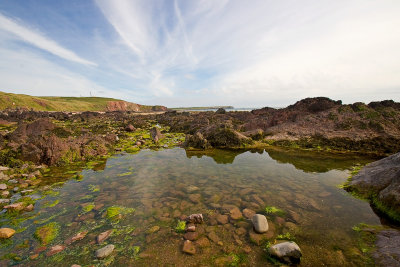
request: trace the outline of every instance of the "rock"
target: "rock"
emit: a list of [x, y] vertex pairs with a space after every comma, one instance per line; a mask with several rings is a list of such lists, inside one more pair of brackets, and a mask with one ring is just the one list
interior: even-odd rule
[[9, 183], [17, 184], [18, 182], [18, 180], [14, 179], [8, 180]]
[[9, 238], [14, 235], [16, 231], [10, 228], [0, 228], [0, 239], [5, 239]]
[[247, 219], [251, 219], [256, 213], [256, 212], [250, 209], [247, 208], [243, 210], [243, 214]]
[[51, 256], [56, 254], [64, 250], [66, 247], [62, 245], [58, 245], [51, 247], [49, 251], [46, 254], [46, 256]]
[[0, 199], [0, 205], [2, 205], [10, 203], [10, 199]]
[[375, 201], [381, 204], [385, 207], [385, 210], [390, 209], [395, 213], [400, 214], [400, 152], [375, 162], [374, 162], [367, 165], [357, 174], [352, 177], [347, 190], [355, 191], [362, 196], [368, 199], [373, 197]]
[[238, 227], [235, 231], [236, 234], [240, 236], [246, 234], [246, 232], [247, 232], [245, 228], [241, 227], [239, 229]]
[[25, 190], [23, 190], [20, 192], [22, 195], [26, 195], [31, 193], [35, 190], [29, 189]]
[[[82, 239], [87, 235], [88, 231], [82, 231], [84, 232], [80, 232], [74, 236], [68, 239], [64, 242], [65, 244], [69, 245], [74, 242]], [[106, 239], [104, 239], [100, 242], [96, 241], [99, 243], [100, 243]], [[98, 238], [101, 234], [97, 237], [98, 240]]]
[[155, 143], [156, 143], [160, 140], [164, 138], [165, 136], [162, 134], [161, 133], [158, 127], [153, 127], [150, 131], [151, 138], [152, 138]]
[[320, 192], [322, 193], [318, 194], [318, 196], [323, 198], [326, 197], [330, 196], [332, 194], [330, 192], [324, 191], [325, 192]]
[[38, 258], [39, 256], [39, 254], [34, 254], [30, 256], [29, 257], [30, 260], [34, 260]]
[[135, 146], [141, 146], [143, 144], [139, 141], [138, 140], [135, 144], [137, 145]]
[[24, 203], [20, 202], [16, 203], [15, 203], [5, 206], [4, 208], [8, 210], [6, 211], [20, 211], [24, 209], [25, 207]]
[[213, 241], [213, 242], [219, 244], [217, 243], [221, 241], [220, 240], [216, 233], [213, 231], [212, 231], [207, 234], [209, 235], [207, 235], [210, 240]]
[[198, 239], [198, 233], [194, 232], [188, 232], [184, 234], [183, 238], [186, 240], [188, 240], [193, 241]]
[[195, 223], [199, 224], [203, 223], [204, 219], [203, 220], [203, 215], [201, 214], [192, 214], [186, 218], [186, 221], [189, 223]]
[[265, 216], [260, 214], [255, 214], [252, 218], [253, 227], [257, 233], [264, 233], [268, 231], [268, 222]]
[[125, 127], [125, 131], [130, 132], [132, 132], [136, 130], [134, 126], [131, 124], [130, 124]]
[[230, 216], [233, 220], [237, 220], [241, 218], [242, 218], [242, 214], [239, 209], [239, 208], [236, 207], [232, 209], [228, 212], [230, 212]]
[[110, 255], [113, 251], [115, 247], [113, 244], [110, 244], [106, 246], [97, 250], [95, 253], [96, 258], [101, 259], [105, 258]]
[[14, 191], [15, 193], [19, 191], [19, 187], [14, 187], [13, 189], [13, 193]]
[[7, 189], [7, 185], [3, 183], [1, 184], [0, 185], [0, 190], [6, 190]]
[[85, 221], [91, 219], [92, 219], [96, 216], [95, 215], [93, 212], [89, 212], [80, 216], [79, 215], [74, 219], [76, 222], [80, 222]]
[[25, 211], [29, 212], [34, 210], [34, 208], [33, 204], [30, 204], [24, 208], [24, 212]]
[[160, 227], [156, 225], [157, 226], [154, 226], [147, 230], [148, 235], [149, 234], [154, 233], [160, 230]]
[[183, 244], [182, 250], [183, 252], [188, 254], [193, 255], [196, 253], [196, 249], [194, 243], [189, 240], [185, 240]]
[[71, 267], [81, 267], [81, 265], [76, 264], [72, 264], [74, 265], [71, 265]]
[[178, 210], [174, 210], [173, 215], [171, 215], [175, 218], [177, 218], [181, 216], [182, 215], [180, 211]]
[[203, 248], [208, 247], [210, 246], [210, 242], [208, 238], [203, 236], [204, 237], [202, 237], [196, 241], [196, 243], [199, 247]]
[[196, 148], [205, 149], [210, 147], [210, 144], [208, 142], [200, 132], [196, 132], [194, 135], [186, 135], [184, 145], [184, 147], [191, 147]]
[[191, 226], [187, 226], [186, 231], [189, 232], [195, 232], [196, 230], [196, 229], [195, 225], [189, 225]]
[[191, 186], [186, 187], [186, 191], [187, 193], [191, 193], [199, 190], [199, 187], [193, 185], [189, 185]]
[[300, 262], [300, 259], [302, 255], [301, 251], [299, 247], [295, 242], [289, 241], [285, 242], [274, 245], [269, 248], [269, 251], [270, 255], [274, 256], [283, 261], [290, 264], [295, 264]]
[[400, 231], [393, 229], [389, 229], [387, 230], [383, 230], [379, 232], [376, 236], [375, 247], [376, 248], [372, 255], [375, 260], [375, 263], [379, 266], [400, 266]]
[[216, 112], [214, 113], [219, 114], [225, 114], [226, 112], [227, 111], [223, 108], [218, 108]]
[[0, 171], [5, 171], [9, 170], [9, 167], [4, 166], [0, 166]]
[[10, 194], [10, 192], [8, 191], [3, 191], [2, 193], [1, 191], [1, 196], [4, 197], [8, 197]]
[[227, 224], [228, 222], [228, 217], [227, 215], [217, 214], [216, 219], [218, 223], [223, 224]]
[[191, 194], [190, 193], [189, 198], [193, 203], [199, 203], [201, 199], [201, 195], [199, 194]]

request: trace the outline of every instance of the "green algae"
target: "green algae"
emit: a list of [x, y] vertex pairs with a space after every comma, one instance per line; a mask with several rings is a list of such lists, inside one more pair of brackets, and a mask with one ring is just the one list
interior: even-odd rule
[[273, 206], [269, 206], [265, 207], [264, 211], [268, 214], [272, 214], [281, 216], [285, 215], [285, 212], [282, 210]]
[[100, 187], [98, 185], [94, 185], [90, 184], [88, 187], [89, 191], [93, 192], [92, 193], [100, 191]]
[[94, 203], [90, 203], [82, 207], [82, 213], [84, 214], [89, 212], [95, 207]]
[[44, 208], [51, 207], [52, 207], [56, 206], [59, 202], [58, 198], [57, 200], [55, 200], [52, 202], [47, 203], [43, 205]]
[[55, 222], [50, 222], [52, 223], [47, 224], [36, 229], [35, 233], [34, 234], [35, 237], [42, 245], [46, 245], [52, 242], [58, 235], [60, 230], [60, 226], [59, 224]]
[[176, 227], [175, 228], [175, 232], [180, 233], [184, 233], [185, 231], [186, 226], [186, 222], [184, 221], [179, 220], [177, 223]]
[[114, 219], [119, 215], [126, 215], [135, 212], [135, 209], [133, 208], [128, 208], [121, 206], [110, 206], [112, 207], [108, 207], [106, 211], [106, 217], [109, 219]]

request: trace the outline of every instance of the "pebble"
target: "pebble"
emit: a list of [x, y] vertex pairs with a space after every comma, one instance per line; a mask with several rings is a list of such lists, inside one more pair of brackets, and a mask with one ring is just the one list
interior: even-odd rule
[[194, 232], [188, 232], [184, 234], [183, 238], [186, 240], [194, 241], [194, 240], [198, 239], [198, 233]]
[[251, 219], [256, 213], [256, 212], [250, 209], [247, 208], [243, 210], [243, 214], [247, 219]]
[[151, 227], [147, 232], [149, 234], [154, 233], [160, 230], [160, 227], [156, 225], [156, 226]]
[[204, 237], [202, 237], [196, 241], [196, 243], [199, 247], [203, 248], [208, 247], [210, 246], [210, 242], [208, 238], [203, 236]]
[[196, 249], [195, 246], [192, 241], [188, 240], [185, 240], [183, 244], [182, 250], [183, 252], [188, 254], [193, 255], [196, 253]]
[[25, 190], [22, 190], [21, 193], [23, 195], [25, 195], [33, 192], [35, 190], [29, 189]]
[[19, 187], [14, 187], [13, 190], [14, 192], [18, 192], [19, 191]]
[[190, 223], [196, 223], [200, 224], [203, 223], [204, 219], [203, 220], [203, 215], [201, 214], [192, 214], [186, 218], [186, 221]]
[[49, 251], [46, 254], [46, 256], [51, 256], [56, 254], [64, 250], [66, 247], [62, 245], [58, 245], [51, 247]]
[[11, 204], [4, 207], [5, 209], [10, 210], [20, 211], [24, 209], [24, 203], [20, 202], [12, 204]]
[[265, 216], [260, 214], [256, 214], [252, 217], [252, 221], [255, 231], [258, 233], [264, 233], [268, 231], [268, 222]]
[[217, 222], [221, 224], [227, 224], [228, 222], [228, 217], [229, 216], [225, 215], [218, 214], [216, 217]]
[[0, 184], [0, 190], [4, 190], [7, 189], [7, 185], [3, 183], [4, 184]]
[[99, 234], [96, 238], [96, 242], [99, 244], [103, 242], [107, 239], [109, 238], [113, 231], [113, 229], [109, 229], [111, 230], [108, 230]]
[[8, 197], [10, 194], [10, 192], [8, 191], [3, 191], [2, 193], [1, 191], [1, 196], [4, 197]]
[[0, 199], [0, 204], [6, 204], [10, 203], [10, 199]]
[[28, 212], [35, 210], [34, 209], [34, 208], [33, 204], [29, 204], [28, 206], [23, 209]]
[[84, 232], [80, 232], [74, 236], [68, 239], [64, 242], [65, 244], [69, 245], [74, 242], [82, 239], [87, 235], [88, 231], [82, 231]]
[[241, 218], [242, 218], [242, 214], [240, 210], [238, 209], [240, 208], [235, 207], [228, 212], [230, 212], [230, 216], [233, 220], [237, 220]]
[[10, 228], [0, 228], [0, 239], [5, 239], [9, 238], [15, 234], [15, 230]]
[[10, 183], [17, 184], [18, 182], [19, 181], [15, 179], [11, 179], [7, 181]]
[[195, 232], [196, 231], [196, 227], [193, 225], [189, 225], [188, 227], [187, 225], [186, 231], [189, 232]]
[[95, 253], [96, 258], [101, 259], [102, 259], [110, 255], [113, 251], [115, 247], [113, 244], [110, 244], [106, 246], [97, 250]]
[[218, 243], [220, 241], [219, 238], [215, 232], [209, 232], [211, 233], [207, 233], [209, 234], [207, 235], [209, 239], [215, 243]]

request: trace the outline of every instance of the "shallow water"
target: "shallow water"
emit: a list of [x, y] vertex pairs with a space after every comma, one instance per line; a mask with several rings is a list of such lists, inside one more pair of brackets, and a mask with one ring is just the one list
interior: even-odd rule
[[[303, 253], [301, 266], [356, 266], [363, 265], [362, 253], [358, 248], [357, 234], [351, 228], [359, 223], [380, 224], [380, 220], [367, 203], [353, 197], [336, 186], [345, 182], [353, 165], [368, 163], [371, 159], [341, 155], [295, 152], [279, 150], [261, 151], [227, 151], [215, 150], [204, 155], [200, 152], [187, 152], [179, 148], [159, 151], [143, 151], [134, 155], [130, 154], [120, 155], [109, 159], [101, 171], [84, 170], [82, 181], [70, 180], [54, 188], [52, 193], [37, 202], [34, 211], [15, 217], [28, 219], [12, 225], [3, 218], [2, 226], [22, 230], [9, 240], [1, 242], [0, 255], [16, 254], [23, 260], [9, 262], [26, 266], [70, 266], [74, 264], [86, 265], [169, 266], [207, 266], [220, 265], [269, 266], [263, 248], [265, 240], [258, 240], [259, 236], [251, 234], [251, 224], [248, 219], [231, 220], [225, 224], [217, 223], [217, 214], [228, 214], [234, 205], [241, 210], [248, 208], [262, 213], [266, 206], [274, 206], [282, 210], [282, 214], [267, 214], [270, 226], [269, 233], [265, 236], [271, 243], [280, 235], [287, 233], [299, 244]], [[195, 255], [186, 255], [181, 252], [183, 234], [174, 232], [179, 216], [203, 212], [206, 222], [196, 228], [200, 238]], [[51, 257], [45, 256], [46, 251], [33, 236], [36, 229], [50, 222], [57, 222], [61, 227], [58, 236], [47, 247], [63, 243], [67, 239], [82, 231], [89, 231], [86, 237], [67, 246], [65, 250]], [[94, 252], [106, 244], [114, 244], [116, 248], [112, 255], [101, 261], [95, 259]], [[111, 218], [106, 217], [107, 207], [118, 206], [135, 209], [135, 212]], [[96, 235], [110, 229], [114, 229], [112, 236], [100, 245], [94, 242]], [[39, 253], [39, 257], [29, 261], [29, 256]], [[159, 225], [159, 230], [153, 233], [148, 230]], [[85, 214], [85, 207], [96, 207]]]

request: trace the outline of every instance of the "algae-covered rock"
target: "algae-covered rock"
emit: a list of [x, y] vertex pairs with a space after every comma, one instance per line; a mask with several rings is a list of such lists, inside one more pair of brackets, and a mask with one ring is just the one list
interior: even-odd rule
[[55, 222], [50, 222], [52, 223], [47, 224], [36, 229], [35, 233], [34, 234], [35, 238], [36, 238], [40, 241], [42, 245], [44, 245], [48, 244], [55, 239], [58, 235], [60, 228], [59, 224]]
[[106, 213], [106, 217], [109, 219], [117, 219], [121, 216], [132, 213], [136, 210], [133, 208], [128, 208], [121, 206], [112, 206], [108, 208], [107, 207]]

